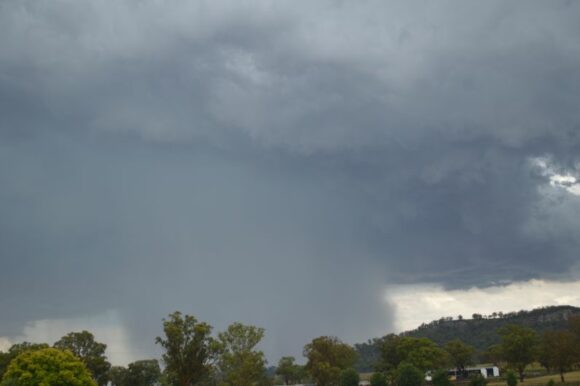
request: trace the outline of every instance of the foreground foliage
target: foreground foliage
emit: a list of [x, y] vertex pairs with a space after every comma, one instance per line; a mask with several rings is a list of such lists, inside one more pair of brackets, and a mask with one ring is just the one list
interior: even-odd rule
[[25, 351], [12, 360], [3, 378], [2, 386], [55, 386], [59, 385], [66, 386], [96, 386], [89, 372], [81, 361], [70, 352], [61, 350], [54, 348], [45, 348], [40, 350], [30, 351]]
[[308, 360], [306, 368], [316, 382], [317, 386], [329, 386], [338, 384], [342, 370], [352, 367], [356, 360], [356, 352], [352, 347], [344, 343], [335, 337], [323, 336], [315, 339], [304, 347], [304, 355]]
[[218, 334], [218, 339], [220, 346], [220, 357], [218, 363], [219, 375], [221, 379], [220, 385], [227, 386], [251, 386], [260, 380], [264, 375], [266, 361], [263, 352], [256, 350], [256, 346], [260, 343], [264, 335], [264, 329], [239, 323], [234, 323], [228, 327], [227, 331]]
[[85, 330], [81, 332], [72, 332], [63, 337], [53, 345], [54, 347], [63, 350], [70, 350], [77, 358], [81, 359], [99, 386], [107, 385], [108, 379], [108, 372], [111, 366], [105, 355], [106, 345], [95, 341], [93, 334]]
[[211, 335], [212, 326], [203, 322], [198, 322], [194, 316], [188, 315], [183, 316], [180, 312], [173, 312], [168, 319], [163, 319], [163, 329], [166, 337], [157, 337], [156, 342], [164, 348], [165, 352], [162, 357], [166, 367], [167, 376], [172, 383], [182, 386], [189, 386], [197, 383], [209, 377], [212, 372], [219, 353], [219, 345]]

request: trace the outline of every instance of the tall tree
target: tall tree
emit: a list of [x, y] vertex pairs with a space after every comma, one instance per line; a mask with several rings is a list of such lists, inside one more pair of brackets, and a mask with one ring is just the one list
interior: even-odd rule
[[465, 367], [473, 363], [472, 360], [475, 350], [473, 347], [466, 344], [459, 339], [455, 339], [450, 341], [445, 344], [444, 348], [449, 355], [454, 366], [459, 370], [463, 371]]
[[540, 362], [544, 366], [549, 370], [558, 370], [562, 382], [565, 382], [564, 373], [572, 368], [572, 366], [580, 360], [580, 352], [578, 348], [578, 341], [574, 333], [567, 331], [548, 331], [543, 334], [541, 343], [539, 356]]
[[219, 362], [220, 377], [223, 385], [234, 386], [250, 386], [259, 381], [264, 376], [266, 361], [263, 352], [255, 349], [264, 336], [264, 329], [239, 323], [233, 323], [226, 331], [218, 334], [218, 339], [220, 344], [221, 354]]
[[409, 363], [424, 372], [430, 370], [434, 370], [447, 367], [450, 361], [448, 353], [431, 340], [426, 338], [403, 337], [398, 341], [397, 350], [398, 355], [401, 361]]
[[122, 366], [112, 366], [108, 373], [108, 378], [112, 386], [127, 386], [128, 378], [128, 369]]
[[308, 359], [306, 368], [312, 376], [318, 386], [328, 386], [335, 385], [339, 382], [341, 371], [345, 369], [353, 366], [356, 360], [356, 351], [350, 346], [342, 342], [336, 337], [322, 336], [315, 339], [304, 347], [303, 355]]
[[401, 358], [399, 353], [398, 348], [401, 338], [397, 335], [393, 334], [390, 334], [383, 337], [378, 343], [381, 355], [380, 360], [377, 366], [378, 370], [388, 372], [396, 369], [401, 362]]
[[484, 361], [492, 363], [500, 367], [504, 367], [504, 361], [505, 361], [503, 352], [501, 344], [496, 344], [489, 347], [484, 351], [482, 356]]
[[127, 368], [127, 375], [126, 386], [152, 386], [157, 384], [161, 376], [160, 366], [157, 360], [152, 359], [150, 360], [140, 360], [130, 363]]
[[76, 356], [81, 359], [99, 386], [106, 385], [108, 381], [107, 375], [111, 365], [105, 356], [106, 344], [96, 342], [92, 333], [85, 330], [81, 332], [72, 332], [63, 337], [53, 345], [54, 347], [63, 350], [70, 350]]
[[198, 322], [194, 316], [184, 315], [177, 311], [169, 315], [168, 319], [163, 319], [163, 327], [165, 338], [157, 337], [156, 342], [164, 348], [165, 352], [162, 357], [165, 364], [167, 375], [170, 381], [181, 386], [191, 386], [210, 375], [214, 367], [219, 351], [219, 345], [211, 336], [212, 327], [208, 324], [203, 322]]
[[291, 356], [283, 357], [279, 360], [276, 370], [276, 375], [281, 376], [283, 380], [285, 385], [288, 385], [296, 383], [300, 381], [301, 371], [301, 366], [295, 364], [295, 358]]
[[30, 351], [25, 351], [12, 360], [4, 376], [2, 385], [11, 386], [65, 385], [76, 386], [96, 386], [89, 372], [81, 360], [68, 351], [65, 351], [54, 348], [45, 348], [40, 350]]
[[529, 328], [512, 324], [499, 329], [498, 332], [501, 338], [501, 351], [509, 367], [517, 371], [519, 375], [520, 381], [524, 381], [524, 371], [527, 365], [532, 363], [537, 357], [537, 352], [538, 340], [535, 331]]

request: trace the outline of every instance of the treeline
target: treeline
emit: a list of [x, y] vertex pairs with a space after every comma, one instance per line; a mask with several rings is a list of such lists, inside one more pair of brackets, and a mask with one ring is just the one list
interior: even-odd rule
[[[189, 315], [174, 312], [163, 320], [163, 335], [154, 339], [163, 349], [161, 363], [155, 359], [146, 359], [130, 363], [127, 367], [111, 366], [106, 356], [106, 345], [95, 340], [93, 335], [87, 331], [69, 333], [52, 345], [26, 342], [15, 344], [5, 353], [0, 352], [0, 386], [64, 385], [87, 386], [103, 386], [110, 383], [114, 386], [271, 386], [277, 383], [287, 384], [314, 383], [319, 386], [359, 386], [359, 373], [354, 368], [358, 356], [357, 349], [332, 336], [320, 336], [304, 346], [305, 365], [298, 365], [294, 357], [282, 357], [274, 369], [268, 368], [264, 353], [257, 348], [264, 336], [264, 329], [240, 323], [232, 323], [225, 331], [214, 334], [212, 326]], [[371, 341], [378, 354], [373, 363], [372, 386], [420, 386], [425, 384], [425, 374], [431, 374], [433, 386], [449, 386], [448, 369], [455, 368], [459, 377], [467, 377], [466, 369], [479, 357], [504, 369], [512, 371], [507, 378], [511, 386], [524, 378], [526, 365], [538, 361], [550, 371], [560, 374], [563, 383], [564, 373], [580, 364], [580, 317], [571, 317], [565, 329], [549, 331], [540, 334], [526, 326], [511, 324], [499, 329], [500, 342], [480, 353], [473, 347], [458, 339], [439, 344], [428, 338], [396, 335], [392, 334]], [[478, 377], [470, 380], [473, 386], [485, 385], [485, 379]]]
[[225, 331], [214, 334], [212, 326], [207, 323], [199, 321], [193, 316], [174, 312], [163, 320], [163, 335], [154, 339], [164, 350], [161, 360], [163, 370], [158, 359], [137, 360], [126, 367], [111, 365], [106, 356], [106, 344], [95, 341], [94, 335], [87, 331], [69, 333], [53, 344], [27, 342], [15, 344], [6, 352], [0, 352], [0, 386], [36, 386], [40, 385], [85, 386], [103, 386], [109, 384], [117, 386], [271, 386], [276, 382], [288, 384], [299, 382], [314, 382], [321, 386], [343, 385], [348, 386], [358, 386], [359, 374], [353, 368], [357, 355], [354, 348], [334, 337], [318, 337], [303, 347], [307, 362], [304, 366], [296, 364], [294, 357], [282, 357], [274, 370], [265, 368], [267, 363], [263, 352], [256, 348], [264, 336], [264, 329], [240, 323], [233, 323]]
[[[502, 369], [515, 372], [520, 381], [524, 380], [526, 366], [538, 361], [549, 372], [560, 374], [561, 382], [565, 382], [564, 373], [580, 365], [580, 317], [569, 317], [567, 328], [539, 333], [526, 326], [511, 324], [504, 326], [497, 331], [500, 342], [479, 353], [475, 348], [458, 339], [453, 339], [440, 346], [431, 339], [392, 334], [369, 342], [378, 354], [373, 366], [375, 373], [374, 377], [383, 379], [385, 383], [375, 383], [375, 385], [387, 385], [410, 386], [401, 377], [409, 378], [409, 374], [423, 374], [430, 372], [434, 374], [433, 383], [444, 385], [448, 380], [446, 375], [449, 368], [456, 368], [458, 374], [467, 377], [466, 367], [475, 363], [477, 357]], [[476, 379], [476, 385], [485, 381], [481, 379]], [[422, 382], [414, 385], [419, 386]]]
[[[420, 337], [428, 338], [440, 345], [454, 339], [459, 339], [477, 349], [478, 353], [484, 352], [488, 347], [499, 343], [500, 337], [497, 332], [503, 327], [510, 324], [516, 324], [532, 328], [541, 335], [545, 331], [558, 330], [567, 328], [568, 319], [573, 316], [580, 316], [580, 308], [569, 306], [552, 306], [539, 308], [529, 311], [521, 311], [505, 313], [501, 312], [494, 312], [487, 315], [476, 313], [470, 316], [471, 318], [461, 316], [451, 317], [444, 317], [429, 323], [425, 323], [416, 329], [402, 333], [403, 336]], [[375, 343], [376, 339], [366, 342], [355, 345], [359, 354], [359, 358], [356, 367], [359, 371], [364, 372], [372, 371], [374, 363], [380, 354]]]

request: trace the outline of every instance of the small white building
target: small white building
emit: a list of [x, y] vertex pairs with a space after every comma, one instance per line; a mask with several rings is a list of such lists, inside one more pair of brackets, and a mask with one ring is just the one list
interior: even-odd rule
[[484, 378], [499, 377], [500, 373], [498, 366], [488, 366], [486, 367], [468, 367], [463, 371], [456, 369], [452, 369], [448, 371], [448, 375], [452, 377], [461, 377], [466, 378], [473, 375], [477, 374], [481, 374]]

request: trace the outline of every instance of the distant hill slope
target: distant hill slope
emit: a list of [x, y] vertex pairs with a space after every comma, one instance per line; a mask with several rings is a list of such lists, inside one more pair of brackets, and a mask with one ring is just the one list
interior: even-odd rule
[[498, 329], [508, 324], [516, 324], [529, 327], [540, 333], [547, 330], [563, 329], [567, 327], [567, 320], [572, 315], [580, 315], [580, 308], [569, 306], [552, 306], [526, 311], [507, 313], [496, 313], [486, 316], [474, 314], [472, 319], [454, 320], [445, 318], [422, 325], [416, 329], [402, 333], [401, 336], [424, 337], [429, 338], [439, 344], [443, 344], [452, 339], [459, 339], [481, 351], [485, 350], [491, 345], [499, 343]]
[[[499, 343], [498, 329], [508, 324], [517, 324], [529, 327], [540, 333], [549, 330], [563, 329], [567, 327], [567, 319], [574, 314], [580, 316], [580, 308], [571, 306], [552, 306], [535, 309], [530, 311], [524, 311], [505, 313], [500, 312], [489, 315], [474, 314], [471, 319], [444, 318], [422, 325], [414, 330], [404, 332], [399, 335], [403, 336], [422, 337], [431, 339], [441, 345], [453, 339], [459, 339], [468, 344], [473, 346], [480, 352], [486, 350], [489, 346]], [[359, 354], [359, 361], [357, 367], [362, 371], [372, 371], [372, 365], [378, 358], [378, 350], [375, 346], [376, 339], [355, 346]]]

